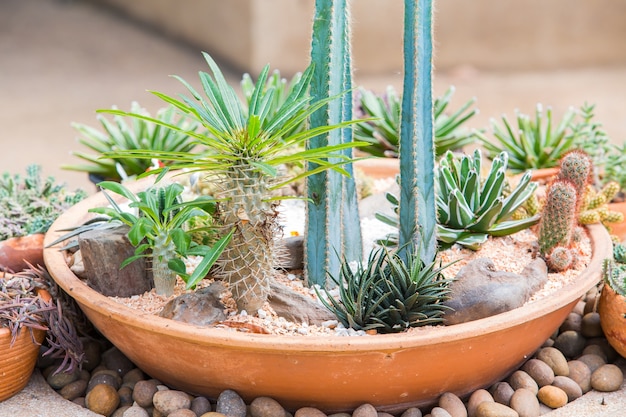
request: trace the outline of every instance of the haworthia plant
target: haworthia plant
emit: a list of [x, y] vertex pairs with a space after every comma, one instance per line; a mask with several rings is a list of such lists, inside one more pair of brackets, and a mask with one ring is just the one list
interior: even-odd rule
[[400, 219], [399, 244], [400, 252], [413, 251], [419, 246], [423, 261], [427, 263], [434, 260], [436, 252], [436, 223], [434, 180], [435, 154], [433, 136], [432, 69], [432, 0], [405, 0], [404, 21], [404, 85], [402, 105], [402, 115], [400, 133], [400, 202], [399, 213]]
[[[307, 177], [307, 194], [309, 199], [307, 211], [306, 252], [306, 273], [308, 284], [325, 285], [327, 272], [336, 275], [340, 268], [342, 254], [349, 260], [360, 260], [362, 253], [362, 246], [355, 184], [353, 176], [342, 176], [334, 172], [326, 171]], [[314, 73], [310, 93], [313, 98], [312, 103], [345, 93], [340, 99], [331, 101], [312, 114], [310, 122], [312, 128], [339, 123], [352, 119], [352, 89], [349, 34], [349, 7], [346, 0], [316, 0], [312, 40], [311, 60], [314, 65]], [[308, 145], [309, 149], [352, 142], [352, 128], [338, 129], [311, 139]], [[351, 157], [351, 148], [345, 148], [344, 157]], [[345, 170], [352, 175], [352, 167], [348, 163]], [[315, 163], [309, 163], [309, 169], [315, 168]]]

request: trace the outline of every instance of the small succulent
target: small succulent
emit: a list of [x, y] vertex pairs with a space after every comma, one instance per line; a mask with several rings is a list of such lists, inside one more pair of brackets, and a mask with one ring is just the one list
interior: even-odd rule
[[544, 114], [542, 105], [537, 104], [534, 118], [516, 111], [516, 125], [512, 125], [505, 116], [502, 116], [502, 125], [498, 124], [495, 119], [491, 119], [491, 128], [495, 141], [481, 132], [476, 133], [488, 153], [489, 158], [495, 158], [503, 151], [507, 152], [509, 159], [509, 169], [514, 173], [520, 173], [530, 169], [535, 169], [555, 167], [564, 154], [574, 148], [574, 144], [578, 142], [582, 136], [586, 136], [582, 128], [573, 129], [573, 123], [577, 113], [573, 108], [567, 111], [557, 126], [553, 121], [552, 110], [549, 106]]
[[[115, 116], [111, 121], [102, 115], [98, 115], [97, 119], [102, 126], [103, 131], [83, 124], [73, 123], [72, 127], [81, 135], [77, 141], [96, 153], [90, 153], [76, 151], [71, 153], [86, 162], [85, 164], [62, 165], [63, 169], [86, 172], [101, 180], [111, 180], [119, 182], [128, 178], [142, 174], [161, 161], [137, 158], [131, 156], [123, 157], [102, 156], [107, 152], [140, 149], [157, 151], [190, 152], [197, 145], [187, 131], [193, 132], [198, 128], [199, 124], [179, 116], [173, 106], [168, 106], [157, 111], [155, 118], [165, 124], [176, 126], [178, 130], [167, 129], [141, 119], [135, 119], [132, 124], [128, 125], [123, 117]], [[131, 112], [149, 116], [151, 115], [135, 101], [131, 103]], [[114, 105], [111, 109], [118, 109]]]
[[[354, 138], [371, 144], [359, 149], [374, 156], [385, 157], [398, 157], [398, 149], [400, 129], [401, 98], [390, 85], [383, 96], [377, 96], [374, 92], [361, 88], [359, 102], [362, 116], [374, 118], [371, 120], [359, 122], [354, 128]], [[476, 99], [469, 100], [454, 112], [450, 114], [446, 113], [452, 96], [456, 90], [451, 86], [442, 97], [437, 98], [433, 104], [435, 123], [435, 140], [436, 156], [439, 157], [449, 150], [457, 150], [474, 142], [476, 138], [473, 132], [462, 128], [463, 124], [479, 111], [475, 109], [470, 109]]]
[[56, 184], [53, 177], [42, 178], [40, 165], [29, 165], [26, 169], [26, 176], [14, 175], [5, 172], [0, 179], [0, 240], [38, 233], [45, 233], [57, 217], [70, 207], [86, 197], [88, 195], [82, 189], [69, 192], [64, 184]]
[[456, 243], [471, 249], [477, 249], [487, 240], [488, 236], [505, 236], [532, 226], [540, 220], [538, 215], [520, 219], [513, 219], [514, 214], [533, 194], [537, 187], [536, 183], [530, 181], [531, 177], [530, 170], [524, 174], [515, 188], [509, 191], [507, 176], [508, 153], [502, 152], [494, 158], [485, 180], [481, 180], [481, 150], [475, 149], [473, 156], [465, 155], [458, 157], [449, 152], [441, 159], [438, 169], [438, 191], [437, 198], [438, 220], [438, 239], [445, 247]]
[[603, 178], [607, 181], [614, 181], [618, 183], [621, 190], [626, 190], [626, 144], [622, 144], [621, 146], [612, 144], [610, 150], [606, 155], [603, 168]]
[[624, 216], [622, 212], [610, 210], [608, 203], [616, 196], [620, 189], [619, 183], [612, 181], [605, 184], [600, 190], [596, 190], [594, 186], [590, 184], [587, 185], [580, 211], [578, 214], [578, 222], [583, 225], [602, 223], [609, 231], [611, 224], [620, 223], [624, 221]]
[[[135, 194], [118, 182], [103, 182], [98, 184], [104, 190], [112, 191], [130, 200], [130, 208], [137, 209], [138, 215], [125, 211], [111, 198], [105, 193], [112, 207], [92, 208], [91, 212], [102, 214], [129, 226], [128, 237], [131, 244], [136, 247], [135, 255], [125, 260], [120, 267], [126, 266], [138, 258], [146, 257], [151, 259], [156, 293], [169, 296], [173, 293], [177, 274], [185, 281], [187, 288], [193, 288], [207, 274], [222, 252], [232, 236], [232, 232], [223, 237], [211, 247], [192, 242], [191, 233], [183, 229], [186, 223], [195, 218], [209, 216], [208, 212], [202, 208], [215, 203], [209, 199], [201, 197], [193, 201], [183, 203], [180, 197], [183, 191], [183, 186], [175, 182], [162, 187], [156, 186]], [[193, 255], [203, 258], [191, 275], [187, 273], [183, 259]]]
[[409, 255], [407, 264], [397, 253], [390, 252], [387, 248], [380, 248], [371, 252], [365, 267], [361, 262], [353, 271], [347, 262], [343, 262], [339, 278], [330, 276], [339, 288], [339, 300], [333, 298], [327, 290], [326, 297], [319, 297], [323, 304], [333, 313], [344, 326], [358, 330], [375, 330], [381, 333], [399, 332], [414, 327], [441, 323], [446, 307], [442, 304], [449, 292], [448, 285], [450, 281], [444, 278], [441, 273], [445, 266], [436, 268], [434, 262], [427, 265], [418, 257]]
[[538, 232], [539, 252], [544, 256], [548, 256], [554, 248], [560, 246], [569, 247], [573, 234], [574, 227], [576, 226], [577, 200], [576, 188], [569, 180], [558, 180], [551, 183], [547, 191]]
[[593, 177], [594, 184], [599, 185], [601, 182], [601, 171], [605, 170], [609, 156], [615, 151], [615, 145], [610, 144], [610, 139], [600, 123], [594, 121], [594, 116], [595, 105], [584, 103], [579, 110], [578, 114], [582, 120], [574, 125], [572, 129], [575, 133], [574, 147], [583, 151], [589, 155], [593, 163], [594, 168]]
[[619, 243], [614, 245], [613, 250], [613, 259], [608, 258], [603, 261], [603, 265], [602, 274], [604, 282], [612, 288], [618, 294], [626, 297], [626, 245]]

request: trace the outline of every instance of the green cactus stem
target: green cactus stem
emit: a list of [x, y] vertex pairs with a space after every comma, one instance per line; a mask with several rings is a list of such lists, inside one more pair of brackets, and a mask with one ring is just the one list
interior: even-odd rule
[[420, 247], [422, 260], [429, 264], [435, 257], [437, 244], [436, 235], [437, 226], [435, 204], [435, 152], [433, 136], [434, 129], [432, 93], [432, 0], [405, 0], [404, 21], [404, 87], [402, 99], [402, 115], [400, 131], [400, 194], [399, 215], [400, 219], [399, 240], [400, 253], [406, 262], [406, 252], [411, 252]]
[[572, 238], [573, 230], [576, 225], [576, 214], [577, 198], [576, 187], [571, 181], [565, 180], [556, 180], [550, 186], [547, 192], [545, 204], [539, 226], [539, 250], [542, 256], [546, 256], [557, 246], [569, 246]]
[[586, 189], [587, 184], [589, 184], [591, 180], [592, 170], [592, 162], [590, 157], [583, 151], [574, 150], [567, 153], [561, 160], [558, 178], [571, 181], [576, 188], [576, 192], [581, 201]]
[[[360, 260], [362, 256], [362, 244], [355, 183], [353, 175], [343, 176], [336, 172], [326, 171], [307, 177], [307, 193], [309, 200], [307, 208], [306, 253], [306, 278], [309, 285], [325, 285], [327, 272], [336, 276], [340, 271], [342, 255], [349, 261]], [[352, 88], [349, 34], [349, 8], [346, 0], [316, 0], [312, 41], [311, 60], [314, 65], [314, 73], [311, 88], [312, 103], [338, 95]], [[311, 115], [311, 128], [347, 121], [352, 118], [352, 95], [349, 91], [339, 99], [334, 100], [323, 106]], [[311, 139], [308, 144], [309, 149], [352, 142], [352, 128], [338, 129]], [[348, 173], [352, 175], [352, 166], [348, 164], [344, 167]], [[351, 157], [351, 148], [344, 151], [344, 156]], [[316, 163], [309, 163], [309, 169], [315, 169]]]

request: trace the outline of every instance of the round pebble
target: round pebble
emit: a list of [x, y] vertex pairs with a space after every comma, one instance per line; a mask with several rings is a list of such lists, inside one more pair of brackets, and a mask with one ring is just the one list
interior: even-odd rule
[[[211, 411], [211, 405], [209, 401], [206, 397], [200, 396], [192, 399], [190, 409], [195, 412], [197, 416], [204, 414]], [[279, 416], [282, 414], [278, 413], [275, 415]], [[257, 417], [253, 415], [252, 417]]]
[[554, 379], [555, 375], [554, 372], [550, 366], [544, 362], [538, 359], [531, 359], [522, 365], [521, 369], [524, 371], [534, 379], [539, 387], [542, 387], [546, 385], [550, 385]]
[[499, 403], [493, 402], [484, 402], [479, 404], [476, 410], [476, 417], [519, 417], [517, 412], [509, 407]]
[[584, 349], [586, 340], [581, 334], [577, 332], [572, 330], [568, 330], [560, 334], [556, 339], [553, 347], [561, 351], [566, 358], [574, 358], [580, 355]]
[[250, 416], [253, 417], [282, 417], [287, 415], [286, 410], [275, 400], [271, 398], [267, 397], [258, 397], [252, 401], [249, 408]]
[[112, 375], [109, 373], [105, 373], [104, 371], [100, 371], [92, 376], [90, 380], [87, 387], [87, 392], [90, 392], [93, 387], [97, 385], [104, 384], [109, 385], [116, 390], [120, 389], [121, 383], [121, 378], [116, 375]]
[[561, 375], [565, 376], [569, 375], [569, 368], [565, 356], [557, 349], [553, 347], [547, 347], [540, 349], [537, 353], [536, 358], [547, 364], [552, 370], [555, 376]]
[[[415, 407], [411, 407], [403, 412], [400, 417], [423, 417], [423, 415], [420, 409]], [[350, 415], [349, 415], [345, 417], [350, 417]]]
[[54, 371], [57, 367], [52, 365], [53, 370], [46, 378], [47, 382], [53, 389], [57, 390], [62, 388], [68, 384], [77, 380], [79, 376], [78, 370], [71, 372], [63, 372], [55, 373]]
[[566, 376], [556, 376], [554, 381], [553, 381], [552, 385], [561, 389], [566, 393], [568, 398], [568, 402], [574, 401], [576, 399], [582, 396], [582, 388], [572, 379]]
[[514, 392], [510, 400], [509, 406], [518, 413], [520, 417], [538, 417], [540, 410], [539, 402], [537, 397], [534, 393], [529, 390], [524, 388], [520, 388]]
[[374, 406], [370, 404], [362, 404], [353, 411], [352, 417], [377, 417], [378, 413]]
[[599, 313], [595, 312], [591, 312], [584, 315], [582, 319], [581, 326], [581, 333], [584, 337], [589, 338], [599, 337], [603, 335], [603, 332], [600, 323], [600, 317]]
[[62, 397], [70, 401], [74, 399], [85, 395], [87, 387], [87, 381], [80, 379], [68, 384], [62, 387], [59, 393]]
[[486, 389], [480, 389], [475, 391], [471, 394], [467, 404], [468, 417], [476, 417], [476, 411], [478, 406], [483, 402], [495, 402], [492, 396]]
[[567, 362], [570, 370], [569, 377], [577, 383], [581, 388], [583, 394], [591, 390], [591, 372], [588, 366], [583, 362], [576, 360]]
[[129, 387], [133, 388], [134, 386], [137, 382], [145, 379], [144, 373], [139, 368], [135, 368], [127, 372], [123, 377], [123, 381], [122, 379], [123, 384], [127, 384]]
[[510, 399], [515, 391], [508, 382], [499, 382], [494, 384], [490, 390], [494, 400], [499, 403], [509, 406]]
[[109, 417], [116, 409], [119, 404], [119, 397], [116, 389], [110, 385], [104, 384], [100, 384], [94, 386], [85, 398], [85, 406], [91, 411]]
[[92, 372], [101, 362], [101, 344], [94, 340], [88, 339], [83, 339], [83, 349], [84, 355], [82, 363], [82, 368], [87, 371]]
[[599, 367], [599, 368], [592, 372], [591, 379], [591, 385], [593, 389], [603, 392], [610, 392], [617, 391], [623, 383], [624, 376], [620, 368], [613, 364], [607, 364]]
[[515, 390], [522, 388], [528, 389], [535, 394], [537, 393], [539, 388], [537, 382], [526, 372], [522, 370], [517, 370], [509, 377], [508, 381], [512, 388]]
[[559, 329], [560, 332], [571, 330], [577, 332], [579, 332], [581, 328], [582, 317], [579, 313], [571, 312], [562, 324]]
[[107, 369], [116, 371], [118, 375], [122, 376], [136, 367], [121, 351], [114, 347], [104, 352], [101, 359], [103, 363]]
[[176, 390], [162, 390], [156, 392], [153, 397], [153, 404], [155, 409], [166, 416], [176, 410], [186, 408], [184, 409], [189, 409], [191, 405], [191, 400], [188, 394], [184, 392]]
[[124, 413], [131, 407], [130, 405], [126, 405], [124, 406], [119, 406], [114, 412], [111, 416], [112, 417], [124, 417]]
[[167, 414], [167, 417], [197, 417], [196, 413], [189, 409], [179, 409]]
[[583, 356], [589, 354], [597, 355], [603, 359], [606, 364], [608, 360], [608, 359], [605, 351], [602, 346], [601, 346], [597, 344], [590, 344], [585, 347], [582, 353]]
[[563, 407], [568, 401], [568, 397], [566, 393], [561, 389], [557, 387], [551, 385], [547, 385], [540, 388], [537, 396], [540, 401], [547, 406], [553, 409]]
[[132, 398], [139, 406], [144, 407], [148, 407], [152, 406], [153, 402], [153, 398], [154, 394], [158, 391], [156, 382], [153, 380], [143, 380], [136, 383], [134, 388]]
[[242, 398], [233, 390], [226, 390], [219, 394], [216, 407], [216, 411], [224, 414], [230, 417], [246, 417], [246, 405]]
[[587, 354], [579, 357], [577, 360], [585, 363], [589, 368], [591, 372], [592, 373], [601, 366], [605, 364], [606, 363], [603, 358], [597, 355], [593, 354]]
[[304, 407], [299, 409], [295, 412], [294, 417], [327, 417], [326, 414], [319, 410], [315, 408], [311, 407]]
[[123, 417], [150, 417], [149, 413], [143, 408], [139, 406], [132, 406], [126, 410], [123, 415]]
[[449, 392], [445, 392], [439, 399], [439, 406], [445, 410], [449, 413], [451, 417], [467, 417], [467, 410], [462, 400], [456, 395]]
[[131, 388], [127, 386], [123, 386], [118, 389], [118, 394], [120, 398], [120, 406], [131, 405], [133, 405], [133, 392]]
[[432, 416], [430, 417], [452, 417], [448, 411], [440, 407], [434, 407], [431, 411], [430, 415]]

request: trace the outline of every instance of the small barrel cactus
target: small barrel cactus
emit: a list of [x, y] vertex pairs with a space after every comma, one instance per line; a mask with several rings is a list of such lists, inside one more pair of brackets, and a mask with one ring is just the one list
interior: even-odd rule
[[557, 246], [562, 246], [566, 247], [570, 244], [574, 228], [576, 225], [577, 194], [575, 185], [570, 180], [556, 180], [550, 186], [547, 192], [545, 206], [544, 206], [539, 228], [539, 250], [543, 257], [547, 255]]
[[560, 246], [556, 246], [546, 258], [546, 263], [549, 269], [549, 270], [559, 272], [564, 271], [568, 269], [573, 265], [574, 261], [574, 257], [572, 252], [570, 249]]
[[593, 165], [590, 157], [585, 152], [577, 150], [566, 153], [561, 160], [560, 169], [557, 179], [568, 180], [575, 186], [577, 195], [582, 196], [586, 189], [587, 184], [589, 184], [591, 179]]

